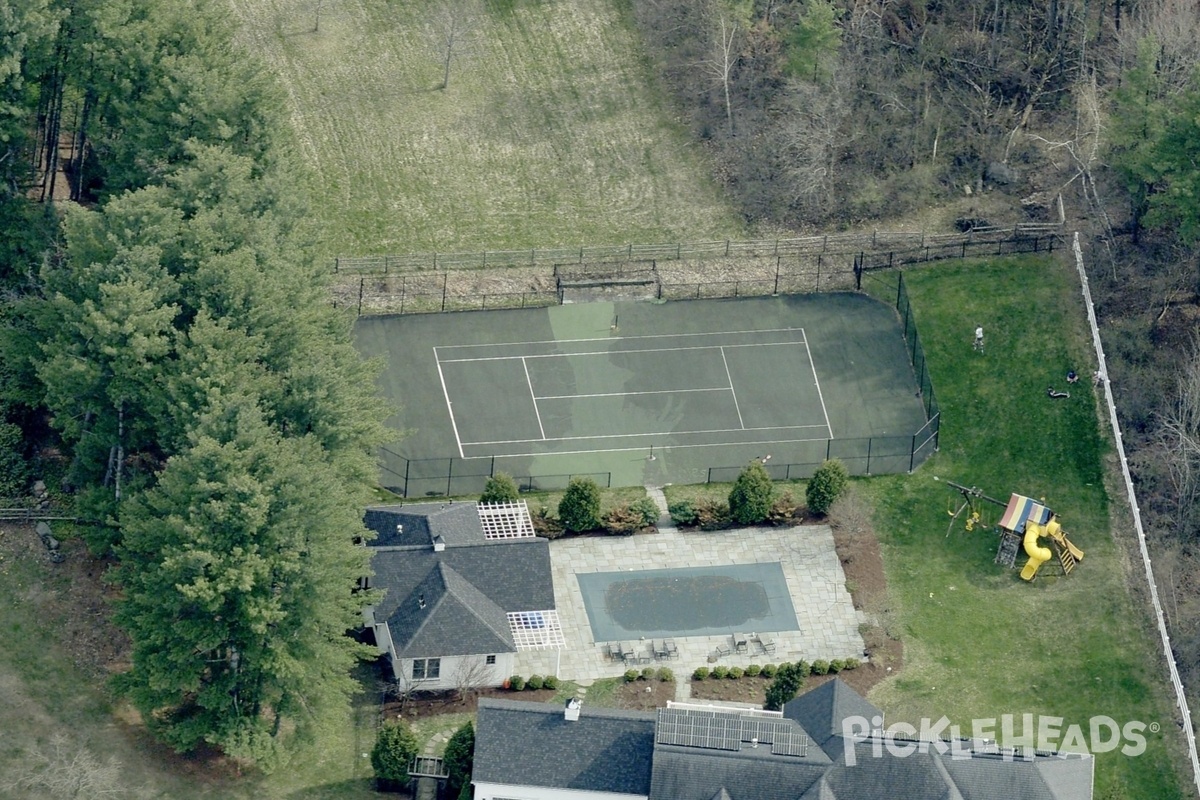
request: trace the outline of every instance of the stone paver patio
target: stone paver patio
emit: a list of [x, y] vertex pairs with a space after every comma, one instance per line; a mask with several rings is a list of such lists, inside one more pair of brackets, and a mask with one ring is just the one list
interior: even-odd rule
[[754, 528], [731, 531], [682, 533], [673, 528], [635, 537], [585, 537], [552, 541], [550, 548], [556, 605], [567, 642], [563, 651], [519, 651], [516, 656], [516, 670], [521, 675], [557, 673], [560, 678], [584, 683], [625, 673], [626, 664], [605, 658], [600, 643], [595, 643], [576, 576], [587, 573], [776, 562], [781, 564], [799, 625], [799, 631], [756, 631], [771, 636], [777, 645], [774, 653], [768, 655], [752, 641], [746, 653], [732, 652], [713, 661], [719, 647], [732, 650], [731, 636], [675, 637], [679, 658], [649, 662], [653, 666], [668, 666], [682, 679], [699, 666], [742, 666], [790, 661], [862, 657], [865, 646], [858, 630], [859, 618], [853, 607], [830, 529], [824, 525], [792, 528]]

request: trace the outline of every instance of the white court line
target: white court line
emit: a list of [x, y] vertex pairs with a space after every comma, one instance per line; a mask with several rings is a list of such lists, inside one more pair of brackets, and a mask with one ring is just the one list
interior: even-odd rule
[[530, 391], [533, 404], [539, 425], [539, 429], [542, 435], [542, 440], [546, 439], [544, 428], [540, 416], [540, 412], [537, 403], [538, 398], [534, 392], [528, 368], [524, 358], [522, 358], [522, 364], [527, 378], [527, 382]]
[[463, 451], [463, 444], [460, 438], [453, 412], [452, 405], [448, 393], [438, 353], [438, 349], [435, 345], [433, 349], [445, 400], [446, 400], [447, 406], [460, 456], [460, 457], [465, 458]]
[[[563, 455], [617, 453], [626, 452], [645, 452], [645, 446], [640, 447], [561, 451], [556, 451], [552, 453], [540, 452], [489, 454], [478, 456], [465, 456], [464, 459], [514, 458]], [[761, 442], [731, 441], [714, 443], [698, 444], [668, 445], [659, 449], [667, 450], [708, 447], [720, 447], [746, 445], [760, 445], [769, 443]], [[796, 439], [773, 440], [768, 444], [780, 444], [829, 441], [827, 438]]]
[[690, 347], [664, 348], [651, 348], [628, 350], [613, 350], [591, 351], [575, 353], [556, 353], [487, 357], [447, 359], [442, 363], [457, 363], [511, 360], [531, 358], [560, 358], [577, 356], [612, 355], [619, 355], [661, 352], [679, 352], [695, 350], [709, 350], [725, 348], [740, 348], [782, 346], [791, 346], [797, 344], [808, 344], [804, 341], [798, 342], [789, 341], [785, 342], [754, 343], [750, 344], [705, 345]]
[[731, 393], [739, 419], [739, 423], [743, 430], [745, 429], [744, 421], [742, 417], [733, 384], [732, 377], [729, 370], [724, 347], [721, 347], [720, 350], [722, 359], [729, 383], [729, 390]]
[[825, 419], [829, 435], [829, 439], [835, 438], [830, 423], [826, 407], [823, 399], [823, 395], [815, 368], [815, 364], [812, 357], [811, 349], [805, 339], [805, 344], [813, 374], [815, 383]]
[[535, 399], [542, 400], [565, 399], [573, 399], [618, 396], [622, 397], [640, 395], [669, 394], [705, 392], [717, 392], [732, 391], [727, 387], [711, 387], [706, 388], [628, 392], [604, 393], [546, 396], [542, 396]]
[[592, 341], [615, 341], [627, 339], [643, 339], [725, 335], [799, 331], [804, 332], [803, 327], [783, 327], [781, 328], [705, 332], [673, 333], [617, 337], [605, 336], [589, 337], [573, 339], [539, 340], [484, 343], [453, 345], [442, 345], [442, 349], [480, 347], [493, 347], [528, 344], [556, 344], [569, 342]]
[[[677, 435], [687, 435], [713, 433], [737, 433], [745, 431], [755, 431], [778, 430], [784, 431], [826, 427], [826, 425], [817, 424], [813, 425], [781, 426], [769, 426], [749, 428], [729, 429], [706, 429], [683, 431], [676, 431], [641, 433], [602, 434], [596, 435], [546, 438], [542, 440], [527, 439], [465, 442], [464, 446], [474, 446], [527, 443], [542, 441], [552, 442], [557, 441], [578, 441], [632, 437], [667, 437]], [[552, 455], [555, 453], [542, 453], [542, 455]], [[754, 442], [734, 442], [737, 444]], [[807, 439], [798, 441], [811, 441]]]

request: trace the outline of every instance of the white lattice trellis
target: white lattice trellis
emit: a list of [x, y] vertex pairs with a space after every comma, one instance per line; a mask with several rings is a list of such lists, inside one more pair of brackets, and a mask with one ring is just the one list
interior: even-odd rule
[[518, 650], [555, 649], [565, 647], [565, 640], [560, 621], [555, 610], [509, 612], [507, 616], [514, 642]]
[[489, 503], [478, 503], [478, 512], [485, 539], [505, 539], [528, 538], [536, 536], [526, 502], [522, 500], [515, 502]]

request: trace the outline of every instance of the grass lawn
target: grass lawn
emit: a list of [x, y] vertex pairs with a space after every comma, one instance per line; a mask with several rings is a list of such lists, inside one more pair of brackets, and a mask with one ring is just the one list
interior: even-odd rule
[[[327, 255], [523, 248], [735, 237], [745, 232], [739, 218], [722, 200], [699, 151], [672, 121], [664, 98], [657, 93], [624, 4], [615, 0], [456, 0], [442, 4], [355, 0], [326, 1], [317, 32], [313, 0], [232, 0], [247, 47], [262, 56], [283, 85], [301, 153], [314, 175], [313, 195]], [[442, 90], [444, 37], [436, 9], [443, 4], [471, 24], [461, 56], [452, 59], [449, 86]]]
[[[1096, 403], [1087, 381], [1072, 387], [1070, 399], [1047, 398], [1047, 385], [1063, 390], [1068, 369], [1090, 376], [1092, 363], [1074, 270], [1045, 258], [945, 264], [904, 274], [943, 415], [939, 453], [912, 476], [887, 476], [862, 484], [874, 498], [893, 607], [906, 648], [904, 671], [872, 692], [871, 699], [888, 712], [888, 723], [946, 716], [969, 732], [971, 720], [1015, 714], [1020, 734], [1020, 714], [1057, 716], [1088, 729], [1089, 718], [1104, 714], [1122, 724], [1135, 719], [1154, 726], [1146, 753], [1136, 758], [1108, 752], [1097, 757], [1095, 798], [1170, 798], [1183, 796], [1175, 767], [1181, 746], [1157, 642], [1149, 634], [1148, 607], [1127, 587], [1143, 580], [1140, 567], [1125, 575], [1122, 558], [1133, 532], [1112, 523], [1101, 469], [1111, 444], [1098, 433]], [[998, 537], [991, 531], [966, 532], [960, 523], [947, 536], [948, 509], [960, 497], [932, 479], [934, 475], [979, 488], [989, 496], [1005, 501], [1012, 492], [1045, 499], [1086, 557], [1069, 578], [1056, 576], [1050, 563], [1032, 584], [993, 562]], [[971, 351], [975, 325], [985, 327], [986, 355]], [[983, 520], [994, 525], [1003, 509], [987, 505]]]

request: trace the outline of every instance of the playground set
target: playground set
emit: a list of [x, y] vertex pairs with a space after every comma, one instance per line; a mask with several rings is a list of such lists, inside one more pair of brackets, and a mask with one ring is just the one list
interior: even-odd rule
[[[966, 530], [971, 531], [978, 525], [985, 527], [980, 509], [980, 500], [999, 506], [1005, 509], [996, 525], [1000, 536], [995, 562], [1015, 569], [1018, 553], [1023, 549], [1028, 558], [1019, 576], [1023, 579], [1031, 582], [1045, 563], [1056, 557], [1064, 576], [1069, 575], [1085, 554], [1068, 539], [1054, 512], [1042, 503], [1014, 492], [1007, 503], [985, 495], [976, 487], [969, 487], [950, 481], [943, 481], [962, 495], [963, 501], [959, 507], [948, 512], [951, 516], [950, 529], [964, 512], [968, 512], [965, 521]], [[1052, 547], [1044, 546], [1038, 541], [1043, 538], [1047, 539]]]

